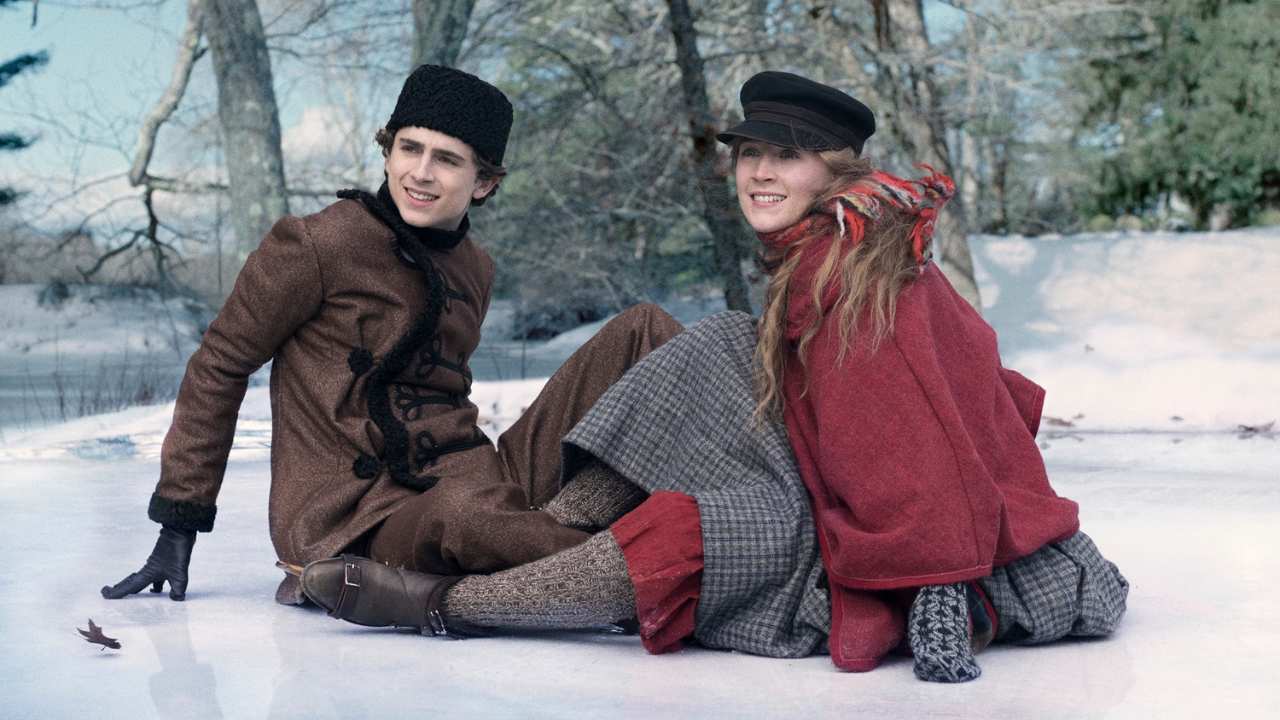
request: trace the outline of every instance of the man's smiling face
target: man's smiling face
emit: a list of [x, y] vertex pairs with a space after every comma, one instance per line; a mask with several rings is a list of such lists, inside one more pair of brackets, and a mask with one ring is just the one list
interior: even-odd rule
[[423, 127], [403, 127], [397, 131], [384, 163], [390, 194], [403, 220], [411, 226], [456, 231], [467, 212], [472, 199], [484, 197], [495, 184], [494, 180], [480, 180], [472, 148], [457, 138]]

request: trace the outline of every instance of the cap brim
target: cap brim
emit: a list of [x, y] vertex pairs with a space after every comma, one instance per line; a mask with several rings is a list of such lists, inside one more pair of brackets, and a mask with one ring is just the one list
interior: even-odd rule
[[837, 149], [841, 146], [809, 130], [788, 125], [756, 119], [748, 119], [718, 134], [715, 138], [722, 143], [731, 145], [735, 138], [741, 138], [760, 141], [783, 147], [790, 147], [811, 150], [822, 150]]

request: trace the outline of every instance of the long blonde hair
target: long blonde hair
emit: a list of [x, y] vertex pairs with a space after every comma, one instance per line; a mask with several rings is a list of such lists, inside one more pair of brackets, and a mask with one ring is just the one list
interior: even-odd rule
[[[772, 268], [759, 328], [754, 365], [757, 421], [781, 419], [784, 403], [782, 384], [790, 350], [786, 340], [789, 301], [793, 293], [808, 292], [816, 313], [803, 330], [795, 349], [804, 371], [806, 394], [810, 379], [807, 352], [824, 319], [823, 296], [834, 276], [839, 278], [839, 294], [832, 308], [839, 316], [839, 341], [837, 364], [843, 363], [867, 301], [871, 300], [871, 344], [874, 349], [892, 332], [898, 294], [904, 285], [918, 275], [918, 265], [907, 237], [913, 221], [903, 212], [886, 206], [879, 220], [867, 223], [863, 239], [857, 245], [836, 229], [836, 221], [825, 227], [821, 224], [786, 250], [766, 250], [765, 265]], [[835, 177], [825, 191], [816, 199], [811, 212], [821, 212], [840, 193], [875, 170], [871, 162], [848, 148], [818, 153]], [[808, 245], [833, 232], [838, 232], [808, 287], [791, 288], [792, 279]]]

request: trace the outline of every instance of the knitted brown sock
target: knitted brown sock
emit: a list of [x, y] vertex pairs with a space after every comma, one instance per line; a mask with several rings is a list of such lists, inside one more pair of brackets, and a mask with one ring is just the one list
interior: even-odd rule
[[446, 620], [451, 618], [475, 625], [500, 628], [567, 629], [596, 627], [633, 617], [635, 613], [634, 590], [627, 571], [626, 560], [611, 532], [600, 532], [582, 544], [534, 562], [487, 576], [479, 575], [466, 577], [447, 591], [442, 610]]
[[647, 493], [627, 480], [607, 465], [598, 461], [593, 461], [577, 472], [561, 491], [544, 506], [544, 510], [563, 526], [591, 531], [598, 531], [608, 527], [625, 514], [635, 508], [647, 497]]

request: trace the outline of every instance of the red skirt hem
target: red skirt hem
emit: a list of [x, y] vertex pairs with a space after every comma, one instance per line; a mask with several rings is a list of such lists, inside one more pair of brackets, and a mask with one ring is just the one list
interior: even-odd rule
[[617, 521], [610, 529], [623, 553], [635, 591], [637, 620], [643, 646], [652, 655], [680, 650], [683, 639], [693, 635], [703, 567], [703, 550], [697, 502], [690, 496], [674, 492], [656, 492], [634, 510]]

